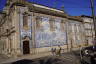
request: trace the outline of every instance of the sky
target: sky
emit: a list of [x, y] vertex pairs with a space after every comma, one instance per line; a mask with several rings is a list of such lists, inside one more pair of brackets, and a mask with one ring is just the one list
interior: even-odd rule
[[[86, 15], [90, 16], [91, 14], [90, 1], [91, 0], [28, 0], [28, 1], [37, 3], [38, 4], [44, 5], [50, 7], [58, 9], [62, 9], [62, 6], [64, 6], [64, 10], [68, 15], [75, 16]], [[6, 0], [0, 0], [0, 10], [2, 10], [3, 9], [5, 4], [6, 4]], [[95, 12], [95, 16], [96, 14], [96, 0], [94, 0]]]

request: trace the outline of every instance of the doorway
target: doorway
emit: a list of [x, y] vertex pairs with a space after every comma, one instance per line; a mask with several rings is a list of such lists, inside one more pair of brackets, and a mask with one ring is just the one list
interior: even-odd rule
[[23, 41], [23, 54], [30, 54], [30, 52], [29, 41]]

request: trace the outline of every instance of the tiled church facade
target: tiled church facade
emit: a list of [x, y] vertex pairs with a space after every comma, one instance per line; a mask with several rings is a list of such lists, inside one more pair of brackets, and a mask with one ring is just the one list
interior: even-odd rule
[[71, 17], [65, 14], [65, 12], [63, 11], [51, 8], [36, 4], [26, 2], [22, 3], [18, 2], [15, 2], [10, 5], [10, 6], [5, 8], [6, 10], [5, 9], [6, 14], [0, 17], [2, 20], [2, 22], [0, 26], [0, 53], [2, 53], [11, 56], [18, 55], [31, 54], [35, 54], [45, 52], [50, 52], [51, 48], [53, 47], [57, 47], [59, 45], [64, 49], [68, 51], [69, 51], [85, 43], [86, 43], [84, 28], [83, 20], [80, 19], [76, 17]]

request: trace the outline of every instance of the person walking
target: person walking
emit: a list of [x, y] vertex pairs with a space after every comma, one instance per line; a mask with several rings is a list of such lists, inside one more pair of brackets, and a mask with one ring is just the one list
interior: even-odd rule
[[57, 52], [57, 55], [61, 56], [61, 47], [62, 46], [58, 45], [59, 49]]
[[56, 55], [56, 48], [51, 48], [51, 51], [53, 56]]

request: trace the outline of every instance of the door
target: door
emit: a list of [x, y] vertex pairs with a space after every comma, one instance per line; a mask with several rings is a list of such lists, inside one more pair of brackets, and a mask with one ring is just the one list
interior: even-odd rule
[[23, 41], [23, 54], [29, 54], [30, 53], [29, 42], [30, 41]]

